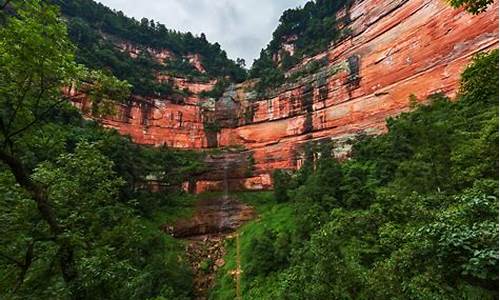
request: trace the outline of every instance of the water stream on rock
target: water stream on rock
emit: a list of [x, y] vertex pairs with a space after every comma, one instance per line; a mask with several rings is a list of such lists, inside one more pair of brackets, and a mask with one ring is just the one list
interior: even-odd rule
[[186, 251], [188, 259], [194, 275], [193, 282], [195, 294], [195, 299], [200, 300], [207, 299], [208, 293], [215, 280], [217, 270], [225, 264], [223, 258], [225, 254], [224, 241], [226, 238], [230, 238], [237, 228], [246, 222], [254, 218], [256, 214], [253, 208], [240, 202], [233, 196], [229, 194], [229, 174], [231, 166], [228, 162], [224, 162], [223, 194], [202, 199], [197, 202], [194, 214], [191, 218], [176, 222], [171, 233], [174, 237], [183, 239], [187, 241]]
[[224, 166], [223, 190], [223, 193], [220, 210], [222, 213], [222, 215], [220, 219], [219, 230], [222, 233], [228, 224], [226, 224], [228, 220], [227, 221], [226, 215], [230, 210], [229, 188], [228, 177], [229, 164], [225, 163]]

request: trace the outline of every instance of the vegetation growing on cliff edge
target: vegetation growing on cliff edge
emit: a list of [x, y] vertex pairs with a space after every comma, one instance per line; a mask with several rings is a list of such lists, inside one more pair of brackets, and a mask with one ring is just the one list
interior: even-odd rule
[[218, 99], [223, 96], [224, 93], [227, 88], [230, 84], [231, 83], [224, 79], [219, 79], [211, 91], [204, 91], [200, 93], [200, 97], [204, 97]]
[[[345, 29], [340, 29], [349, 21], [347, 15], [337, 19], [337, 14], [340, 10], [349, 6], [352, 0], [343, 0], [339, 1], [329, 0], [316, 0], [307, 2], [303, 8], [298, 8], [286, 10], [280, 18], [280, 23], [273, 34], [273, 38], [266, 48], [261, 51], [259, 58], [255, 60], [249, 74], [249, 78], [259, 78], [260, 80], [256, 87], [257, 92], [261, 94], [267, 89], [277, 87], [283, 83], [284, 79], [284, 72], [290, 69], [302, 60], [304, 56], [311, 56], [327, 49], [330, 44], [341, 37], [345, 33]], [[284, 43], [288, 43], [293, 44], [294, 50], [293, 55], [281, 48]], [[279, 63], [275, 58], [281, 55], [281, 60]]]
[[[0, 219], [0, 299], [148, 299], [156, 297], [171, 299], [189, 299], [191, 295], [191, 278], [189, 269], [182, 258], [183, 246], [159, 230], [159, 212], [170, 216], [177, 213], [177, 199], [182, 196], [180, 182], [203, 167], [194, 153], [139, 147], [128, 139], [84, 119], [61, 93], [63, 87], [76, 82], [88, 83], [89, 74], [96, 74], [75, 63], [73, 49], [66, 32], [65, 24], [60, 21], [57, 9], [42, 1], [10, 1], [15, 10], [15, 15], [0, 10], [0, 19], [4, 20], [0, 32]], [[88, 94], [95, 96], [94, 106], [99, 107], [127, 93], [127, 84], [101, 74], [92, 78]], [[169, 193], [150, 193], [148, 185], [151, 176]]]
[[477, 14], [485, 11], [494, 1], [495, 0], [448, 0], [451, 5], [456, 8], [461, 7], [465, 8], [467, 11], [473, 14]]
[[[312, 151], [321, 153], [315, 167], [309, 162], [288, 180], [285, 173], [276, 172], [275, 198], [287, 203], [268, 204], [261, 212], [261, 218], [241, 229], [242, 293], [245, 299], [491, 299], [498, 296], [498, 82], [498, 49], [490, 53], [478, 55], [462, 75], [461, 89], [457, 101], [452, 101], [440, 95], [430, 97], [427, 104], [417, 106], [413, 111], [388, 120], [389, 133], [381, 136], [362, 138], [354, 147], [352, 158], [339, 164], [331, 155], [331, 147], [326, 144]], [[228, 258], [229, 265], [221, 271], [217, 284], [212, 293], [212, 299], [234, 299], [234, 282], [226, 274], [234, 265], [234, 242], [229, 242]], [[281, 220], [284, 207], [293, 209], [293, 217], [289, 216]]]
[[[203, 80], [210, 78], [226, 78], [236, 82], [240, 82], [246, 79], [246, 72], [241, 64], [229, 59], [218, 43], [212, 44], [208, 42], [204, 34], [198, 37], [189, 33], [182, 33], [168, 29], [162, 24], [144, 18], [140, 21], [127, 17], [120, 11], [116, 12], [99, 3], [92, 0], [73, 0], [69, 1], [51, 0], [51, 2], [59, 5], [68, 22], [70, 37], [77, 46], [77, 61], [93, 68], [106, 69], [119, 78], [127, 81], [133, 85], [135, 94], [145, 96], [167, 96], [175, 92], [173, 86], [167, 82], [163, 83], [158, 83], [155, 77], [157, 73], [163, 73]], [[147, 50], [149, 48], [171, 51], [176, 57], [163, 65], [151, 57]], [[135, 59], [118, 49], [112, 40], [117, 38], [121, 42], [130, 43], [141, 50], [139, 57]], [[200, 73], [185, 57], [191, 54], [201, 54], [201, 62], [208, 73]]]
[[[260, 78], [255, 87], [258, 96], [264, 97], [267, 90], [281, 86], [285, 81], [285, 73], [300, 62], [307, 56], [312, 56], [326, 50], [330, 44], [350, 33], [349, 28], [345, 27], [350, 21], [348, 14], [337, 19], [337, 14], [351, 5], [352, 0], [313, 0], [306, 3], [304, 7], [286, 10], [281, 17], [279, 25], [273, 34], [273, 38], [265, 49], [261, 50], [259, 58], [255, 60], [249, 73], [249, 78]], [[486, 10], [494, 1], [490, 0], [446, 0], [455, 8], [462, 7], [472, 14], [477, 14]], [[283, 44], [291, 44], [294, 48], [293, 56], [283, 48]]]

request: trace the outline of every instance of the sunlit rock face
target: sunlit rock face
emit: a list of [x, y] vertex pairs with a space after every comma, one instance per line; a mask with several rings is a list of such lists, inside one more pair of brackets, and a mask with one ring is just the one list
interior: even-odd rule
[[104, 125], [118, 129], [120, 133], [131, 136], [134, 141], [141, 144], [160, 146], [164, 145], [170, 147], [176, 148], [195, 149], [204, 148], [208, 146], [207, 138], [199, 106], [195, 104], [197, 100], [180, 104], [151, 100], [144, 100], [142, 101], [134, 101], [132, 104], [124, 105], [115, 117], [102, 120]]
[[189, 63], [193, 65], [198, 71], [202, 73], [206, 73], [205, 67], [203, 66], [201, 56], [200, 54], [191, 54], [186, 57], [188, 59]]
[[[194, 96], [178, 101], [174, 99], [144, 102], [138, 101], [120, 108], [121, 116], [105, 119], [103, 123], [131, 136], [137, 143], [168, 146], [187, 149], [201, 149], [219, 147], [240, 146], [242, 156], [252, 156], [251, 161], [240, 159], [240, 165], [234, 167], [238, 170], [229, 180], [236, 189], [266, 189], [272, 187], [270, 175], [274, 169], [297, 169], [302, 163], [305, 144], [312, 141], [332, 140], [339, 141], [339, 152], [349, 151], [348, 140], [360, 134], [378, 134], [386, 131], [385, 120], [409, 109], [409, 96], [413, 95], [422, 102], [431, 94], [440, 93], [453, 97], [457, 91], [461, 72], [476, 53], [498, 47], [498, 0], [484, 13], [474, 16], [460, 9], [453, 9], [443, 0], [360, 0], [341, 13], [349, 15], [351, 35], [331, 46], [329, 50], [304, 60], [296, 69], [303, 67], [314, 60], [322, 63], [320, 69], [292, 83], [288, 83], [264, 99], [256, 97], [249, 89], [254, 83], [250, 81], [230, 88], [224, 97], [218, 102]], [[211, 172], [211, 176], [201, 176], [194, 189], [198, 192], [206, 190], [220, 190], [223, 179], [218, 172]], [[207, 89], [194, 83], [183, 82], [186, 87], [196, 93]], [[208, 157], [209, 165], [214, 169], [219, 168], [227, 159], [214, 160]], [[207, 130], [206, 123], [217, 122], [222, 128]], [[282, 48], [293, 52], [293, 37]], [[192, 57], [193, 65], [200, 58]]]
[[[277, 168], [295, 168], [301, 164], [300, 146], [306, 142], [325, 139], [344, 141], [361, 133], [372, 134], [383, 133], [386, 129], [384, 120], [410, 108], [409, 96], [413, 94], [422, 102], [431, 94], [442, 93], [452, 97], [456, 94], [461, 72], [475, 53], [498, 47], [498, 1], [483, 14], [473, 16], [463, 11], [451, 8], [443, 1], [382, 1], [368, 0], [356, 2], [348, 12], [352, 21], [349, 26], [353, 32], [353, 36], [340, 42], [329, 50], [316, 56], [315, 60], [327, 59], [327, 64], [320, 71], [294, 84], [289, 85], [269, 99], [259, 99], [251, 103], [254, 113], [250, 122], [240, 119], [240, 127], [222, 129], [219, 139], [219, 146], [242, 145], [253, 152], [256, 174], [266, 174]], [[243, 93], [237, 93], [239, 102], [244, 103], [248, 101]]]
[[[212, 137], [211, 133], [205, 130], [203, 107], [199, 105], [199, 99], [195, 97], [184, 99], [182, 103], [176, 103], [171, 100], [159, 100], [134, 97], [128, 103], [116, 107], [114, 116], [109, 116], [99, 119], [104, 126], [115, 129], [120, 133], [131, 137], [133, 141], [139, 144], [157, 146], [164, 146], [181, 149], [201, 149], [210, 147], [216, 145], [216, 136]], [[74, 100], [74, 105], [83, 111], [90, 111], [89, 101], [83, 96]]]
[[186, 78], [181, 77], [177, 77], [166, 75], [160, 74], [156, 76], [158, 82], [164, 83], [162, 82], [168, 82], [170, 83], [179, 90], [186, 90], [193, 94], [199, 94], [204, 92], [208, 92], [212, 90], [217, 82], [216, 80], [204, 81], [196, 81], [190, 80]]

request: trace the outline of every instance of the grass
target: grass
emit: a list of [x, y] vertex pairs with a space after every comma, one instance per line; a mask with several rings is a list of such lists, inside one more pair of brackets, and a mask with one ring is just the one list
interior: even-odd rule
[[199, 200], [197, 196], [185, 193], [175, 196], [174, 200], [165, 207], [156, 211], [153, 215], [152, 219], [152, 223], [158, 226], [165, 224], [172, 224], [177, 220], [191, 217], [194, 212], [195, 203]]
[[[243, 271], [241, 278], [241, 283], [243, 299], [261, 299], [261, 293], [269, 296], [276, 287], [271, 286], [277, 280], [267, 280], [268, 278], [250, 278], [245, 275], [245, 269], [247, 269], [252, 257], [251, 248], [252, 241], [263, 234], [266, 229], [270, 229], [276, 232], [290, 231], [294, 227], [293, 216], [293, 208], [287, 203], [279, 204], [275, 202], [273, 192], [244, 192], [232, 194], [239, 198], [239, 200], [255, 207], [258, 214], [258, 218], [242, 226], [238, 231], [240, 238], [240, 253], [241, 267]], [[225, 264], [218, 272], [215, 285], [211, 291], [209, 299], [217, 300], [236, 299], [235, 281], [230, 273], [236, 269], [236, 248], [235, 239], [226, 240], [226, 254], [224, 258]], [[271, 273], [268, 277], [278, 276], [278, 274]]]
[[255, 208], [258, 214], [262, 214], [268, 209], [275, 206], [276, 202], [274, 198], [274, 195], [272, 191], [264, 191], [260, 192], [242, 192], [232, 193], [231, 195], [236, 197], [242, 202], [251, 206]]
[[[263, 299], [259, 295], [263, 294], [267, 296], [278, 288], [272, 285], [278, 281], [271, 278], [279, 275], [271, 273], [267, 278], [248, 278], [245, 273], [252, 255], [250, 246], [255, 237], [261, 236], [266, 229], [271, 229], [276, 232], [289, 231], [293, 225], [293, 210], [289, 203], [280, 204], [276, 203], [273, 192], [237, 192], [230, 195], [255, 208], [258, 214], [257, 218], [241, 227], [238, 231], [240, 235], [240, 256], [243, 272], [241, 278], [242, 291], [245, 299]], [[164, 224], [174, 224], [177, 219], [189, 218], [193, 214], [196, 202], [202, 200], [223, 196], [222, 192], [211, 192], [198, 195], [181, 194], [171, 201], [168, 206], [155, 212], [151, 218], [144, 220], [145, 230], [151, 234], [158, 231], [159, 227]], [[235, 282], [230, 272], [236, 269], [236, 246], [235, 239], [227, 239], [226, 244], [225, 264], [218, 272], [215, 287], [211, 290], [210, 300], [236, 299]], [[184, 242], [176, 239], [165, 233], [162, 237], [165, 241], [169, 250], [165, 257], [166, 261], [178, 268], [189, 268], [185, 256]], [[205, 261], [203, 267], [207, 268], [211, 262]]]

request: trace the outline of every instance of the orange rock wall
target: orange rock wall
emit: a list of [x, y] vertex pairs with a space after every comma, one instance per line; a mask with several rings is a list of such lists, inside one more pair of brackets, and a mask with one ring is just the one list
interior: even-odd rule
[[[295, 169], [302, 164], [302, 148], [305, 142], [326, 139], [345, 141], [359, 133], [376, 134], [386, 131], [385, 119], [408, 109], [410, 94], [415, 95], [421, 102], [434, 92], [454, 96], [458, 87], [460, 75], [474, 54], [489, 49], [498, 48], [498, 0], [483, 14], [473, 16], [460, 9], [453, 9], [444, 0], [358, 0], [344, 13], [350, 15], [352, 35], [310, 60], [326, 57], [327, 61], [323, 74], [314, 74], [294, 84], [287, 85], [269, 99], [253, 99], [243, 89], [249, 82], [236, 87], [233, 99], [239, 111], [235, 112], [239, 126], [232, 128], [223, 128], [219, 134], [209, 133], [204, 130], [204, 120], [213, 113], [202, 99], [193, 97], [180, 104], [158, 101], [149, 106], [138, 102], [129, 107], [122, 107], [122, 116], [103, 121], [108, 126], [116, 128], [122, 133], [131, 135], [134, 141], [143, 144], [160, 145], [164, 144], [178, 148], [200, 149], [214, 146], [214, 137], [219, 147], [239, 145], [246, 149], [244, 154], [252, 155], [255, 162], [251, 176], [236, 175], [230, 178], [234, 185], [246, 189], [263, 189], [271, 187], [270, 173], [277, 168]], [[195, 188], [197, 192], [221, 188], [223, 178], [215, 176], [200, 179]], [[359, 71], [354, 75], [349, 63], [354, 57], [359, 65]], [[191, 85], [193, 91], [200, 92], [207, 87]], [[249, 118], [249, 108], [252, 112]]]
[[[303, 142], [325, 138], [344, 139], [362, 132], [372, 134], [385, 131], [385, 119], [408, 109], [409, 105], [409, 96], [413, 94], [423, 101], [429, 95], [440, 92], [453, 97], [457, 90], [460, 74], [475, 53], [498, 47], [498, 1], [484, 13], [476, 16], [451, 8], [443, 0], [366, 0], [356, 2], [348, 13], [353, 21], [349, 27], [353, 30], [353, 36], [332, 47], [329, 51], [318, 56], [327, 56], [330, 66], [345, 64], [350, 56], [359, 57], [359, 85], [351, 85], [348, 80], [348, 70], [343, 70], [328, 78], [324, 84], [315, 82], [312, 91], [304, 91], [304, 86], [294, 87], [272, 98], [255, 102], [253, 123], [239, 127], [223, 129], [219, 139], [219, 146], [243, 145], [254, 153], [256, 174], [268, 173], [277, 168], [295, 168], [301, 163], [296, 151]], [[312, 111], [308, 116], [301, 100], [307, 94], [312, 94]], [[312, 119], [312, 129], [304, 126], [308, 117]]]
[[[216, 140], [216, 135], [211, 138], [211, 134], [205, 130], [204, 119], [209, 115], [200, 104], [200, 99], [194, 96], [184, 100], [185, 102], [181, 104], [174, 103], [170, 100], [161, 100], [134, 98], [130, 103], [117, 106], [114, 115], [105, 117], [98, 120], [106, 127], [115, 129], [120, 133], [124, 135], [130, 136], [135, 143], [146, 145], [161, 146], [165, 145], [169, 147], [181, 149], [201, 149], [215, 146]], [[83, 93], [79, 95], [73, 90], [64, 91], [72, 96], [72, 102], [74, 106], [78, 108], [90, 117], [91, 104]], [[210, 139], [215, 142], [210, 144]]]
[[161, 101], [146, 102], [138, 101], [129, 106], [122, 106], [116, 117], [104, 119], [102, 122], [105, 126], [117, 129], [121, 133], [125, 135], [130, 135], [135, 143], [159, 146], [164, 145], [175, 148], [188, 149], [197, 149], [206, 148], [208, 144], [201, 113], [199, 105], [187, 104], [177, 104]]
[[175, 77], [167, 75], [158, 74], [156, 77], [159, 82], [171, 81], [177, 89], [181, 90], [188, 89], [191, 93], [198, 94], [202, 92], [208, 92], [212, 90], [216, 84], [218, 80], [212, 80], [205, 82], [193, 82], [186, 78], [179, 77]]

